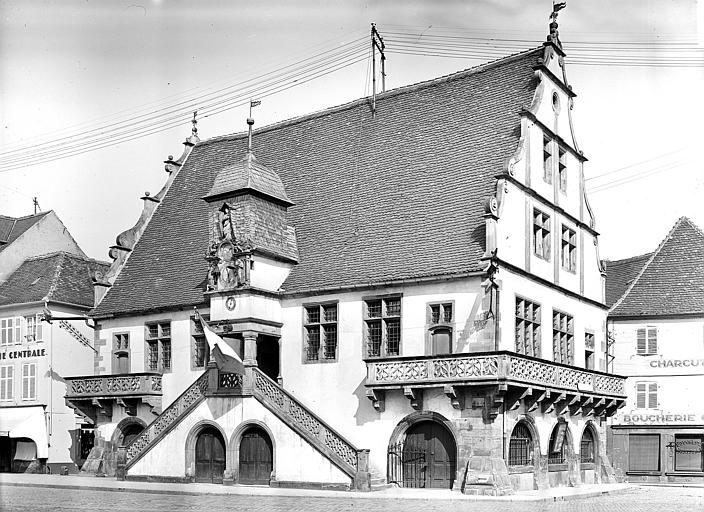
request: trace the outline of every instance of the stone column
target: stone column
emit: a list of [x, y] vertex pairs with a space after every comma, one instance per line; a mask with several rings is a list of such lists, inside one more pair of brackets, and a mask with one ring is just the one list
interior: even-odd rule
[[256, 356], [257, 358], [257, 342], [258, 334], [254, 331], [243, 331], [244, 345], [244, 357], [243, 362], [245, 366], [258, 366]]
[[118, 447], [116, 458], [116, 466], [115, 475], [117, 480], [121, 481], [125, 480], [126, 474], [126, 448], [123, 444]]

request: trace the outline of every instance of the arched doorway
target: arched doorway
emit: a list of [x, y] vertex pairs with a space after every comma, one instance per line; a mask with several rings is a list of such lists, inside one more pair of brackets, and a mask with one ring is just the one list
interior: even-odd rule
[[212, 427], [205, 427], [198, 435], [195, 445], [195, 478], [196, 482], [214, 483], [222, 483], [226, 460], [225, 453], [225, 443], [223, 438], [219, 431]]
[[268, 434], [260, 427], [254, 426], [247, 429], [242, 435], [239, 448], [239, 473], [238, 482], [242, 484], [260, 484], [269, 485], [273, 466], [273, 448], [271, 440]]
[[431, 420], [425, 420], [413, 424], [407, 429], [405, 439], [402, 444], [401, 457], [402, 483], [404, 487], [421, 488], [439, 488], [452, 489], [456, 475], [456, 458], [457, 448], [452, 433], [441, 423]]
[[127, 446], [145, 429], [142, 425], [138, 423], [132, 423], [125, 426], [122, 430], [122, 435], [121, 446]]

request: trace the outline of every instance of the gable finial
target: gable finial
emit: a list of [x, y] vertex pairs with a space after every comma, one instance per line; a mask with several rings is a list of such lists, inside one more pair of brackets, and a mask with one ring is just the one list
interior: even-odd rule
[[247, 152], [251, 154], [252, 148], [252, 128], [254, 124], [254, 120], [252, 116], [252, 108], [257, 106], [261, 104], [261, 100], [251, 100], [250, 98], [250, 103], [249, 116], [246, 121], [248, 125], [248, 143]]
[[547, 40], [559, 46], [561, 46], [559, 39], [558, 26], [557, 19], [559, 11], [565, 8], [568, 2], [564, 1], [559, 1], [553, 0], [553, 8], [552, 12], [548, 18], [552, 20], [549, 26], [550, 30]]
[[193, 110], [193, 117], [191, 121], [192, 125], [192, 136], [197, 138], [198, 134], [197, 123], [198, 123], [197, 118], [197, 110]]

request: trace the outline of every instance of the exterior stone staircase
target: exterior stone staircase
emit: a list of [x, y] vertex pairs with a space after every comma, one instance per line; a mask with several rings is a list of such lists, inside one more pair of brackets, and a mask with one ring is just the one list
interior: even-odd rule
[[220, 373], [216, 367], [211, 366], [149, 425], [145, 429], [132, 443], [125, 448], [123, 474], [181, 422], [197, 405], [208, 397], [233, 396], [253, 397], [273, 413], [283, 422], [342, 471], [349, 476], [355, 490], [368, 491], [371, 487], [368, 459], [370, 450], [357, 448], [277, 383], [255, 367], [246, 367], [244, 376], [234, 374]]

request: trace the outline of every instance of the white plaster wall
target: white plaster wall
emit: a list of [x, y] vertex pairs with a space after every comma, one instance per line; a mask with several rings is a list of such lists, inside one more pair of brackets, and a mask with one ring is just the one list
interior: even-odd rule
[[27, 258], [59, 251], [63, 251], [84, 257], [85, 255], [55, 213], [51, 211], [14, 241], [0, 253], [0, 282], [6, 280], [10, 274], [16, 270]]
[[251, 269], [250, 280], [250, 285], [254, 287], [272, 291], [277, 291], [288, 276], [293, 265], [289, 263], [285, 263], [269, 258], [258, 255], [251, 258], [255, 266]]
[[[234, 318], [263, 318], [275, 322], [281, 322], [281, 308], [279, 300], [273, 297], [254, 294], [244, 291], [234, 291], [231, 293], [224, 293], [217, 295], [211, 297], [210, 308], [210, 320], [218, 320]], [[225, 302], [229, 296], [235, 298], [235, 306], [232, 311], [227, 310]]]
[[552, 361], [552, 322], [553, 308], [572, 316], [574, 321], [575, 366], [584, 368], [584, 338], [586, 329], [593, 331], [595, 338], [595, 370], [600, 369], [599, 361], [605, 359], [605, 332], [606, 310], [592, 304], [564, 294], [557, 290], [543, 286], [533, 281], [504, 269], [500, 272], [501, 288], [500, 308], [501, 320], [501, 335], [500, 349], [505, 350], [515, 350], [515, 305], [516, 295], [541, 304], [541, 340], [542, 358]]
[[[621, 320], [609, 322], [615, 341], [613, 346], [614, 364], [614, 372], [630, 377], [626, 380], [627, 402], [614, 419], [613, 424], [645, 425], [654, 424], [704, 424], [704, 402], [701, 398], [701, 392], [704, 387], [704, 318], [673, 318], [667, 319]], [[641, 409], [636, 408], [636, 385], [639, 381], [656, 383], [658, 387], [658, 407], [651, 409], [647, 408]], [[657, 327], [657, 355], [637, 355], [637, 330], [644, 327]]]
[[[185, 458], [185, 446], [188, 433], [201, 421], [215, 421], [225, 433], [227, 446], [231, 446], [235, 430], [246, 420], [257, 420], [266, 424], [273, 434], [274, 453], [276, 479], [280, 481], [293, 481], [350, 484], [350, 478], [299, 436], [254, 398], [230, 397], [232, 398], [208, 398], [200, 404], [174, 429], [128, 471], [129, 475], [153, 475], [182, 477], [186, 475]], [[227, 467], [233, 467], [232, 461], [228, 461]]]

